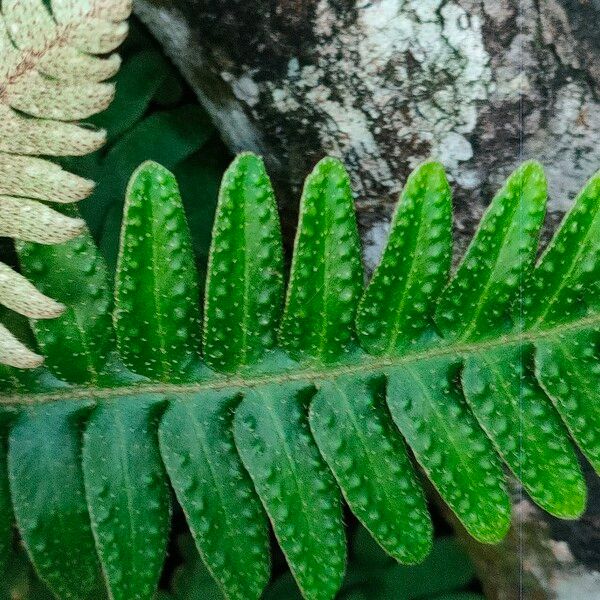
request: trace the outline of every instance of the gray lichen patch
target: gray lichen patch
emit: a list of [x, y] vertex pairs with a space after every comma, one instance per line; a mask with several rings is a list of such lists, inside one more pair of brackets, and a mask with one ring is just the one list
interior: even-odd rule
[[432, 158], [443, 161], [452, 183], [458, 236], [468, 238], [478, 215], [507, 175], [524, 159], [536, 157], [544, 163], [550, 183], [550, 212], [562, 211], [598, 162], [598, 91], [600, 87], [598, 44], [593, 25], [594, 8], [574, 0], [361, 0], [258, 0], [254, 3], [233, 3], [226, 0], [137, 0], [138, 12], [157, 34], [197, 92], [232, 150], [252, 149], [263, 155], [278, 185], [278, 194], [287, 208], [295, 206], [304, 177], [324, 154], [341, 156], [351, 173], [364, 233], [386, 221], [402, 183], [416, 163]]
[[582, 187], [584, 183], [600, 166], [600, 115], [598, 103], [587, 86], [579, 82], [572, 81], [559, 88], [553, 101], [553, 108], [545, 120], [542, 113], [537, 110], [533, 111], [526, 124], [530, 133], [525, 144], [527, 154], [535, 156], [543, 163], [549, 166], [546, 170], [551, 194], [550, 210], [566, 211], [571, 206], [574, 194]]
[[[456, 3], [439, 0], [382, 0], [356, 3], [354, 21], [348, 26], [346, 15], [333, 7], [330, 0], [320, 0], [313, 28], [316, 37], [314, 58], [309, 62], [301, 65], [295, 57], [290, 58], [288, 77], [260, 83], [268, 89], [275, 107], [284, 118], [301, 123], [310, 116], [324, 152], [341, 156], [352, 171], [354, 183], [360, 197], [368, 204], [376, 195], [398, 191], [399, 175], [426, 158], [436, 157], [452, 170], [460, 163], [473, 157], [470, 136], [476, 126], [478, 105], [487, 100], [492, 79], [488, 55], [484, 46], [479, 16], [468, 13]], [[467, 177], [464, 183], [469, 185], [472, 180]]]

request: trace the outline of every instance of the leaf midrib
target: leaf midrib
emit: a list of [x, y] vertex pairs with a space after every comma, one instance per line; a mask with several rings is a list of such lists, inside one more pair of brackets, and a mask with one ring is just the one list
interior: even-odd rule
[[[416, 257], [417, 249], [422, 245], [425, 222], [423, 216], [426, 198], [424, 197], [418, 209], [418, 213], [414, 218], [418, 224], [416, 233], [410, 254], [407, 258], [410, 262], [404, 285], [401, 291], [401, 297], [397, 309], [391, 336], [387, 348], [387, 352], [392, 352], [397, 346], [399, 338], [402, 332], [402, 325], [405, 325], [406, 317], [405, 307], [410, 294], [417, 271], [419, 267]], [[394, 222], [392, 230], [395, 224]]]
[[517, 331], [497, 338], [478, 341], [440, 343], [436, 346], [400, 356], [375, 357], [365, 354], [362, 362], [350, 364], [321, 365], [313, 367], [304, 367], [300, 364], [298, 370], [247, 376], [240, 375], [228, 376], [216, 374], [214, 379], [182, 384], [174, 383], [149, 382], [126, 386], [99, 388], [80, 386], [74, 386], [50, 392], [41, 392], [13, 393], [0, 396], [0, 405], [31, 404], [58, 401], [99, 399], [146, 394], [186, 394], [230, 388], [247, 388], [295, 381], [313, 383], [323, 380], [330, 380], [343, 375], [379, 373], [383, 370], [413, 362], [446, 356], [460, 356], [480, 352], [487, 349], [526, 343], [533, 343], [547, 339], [555, 338], [570, 332], [600, 328], [600, 314], [594, 314], [572, 322], [544, 330]]
[[[163, 319], [164, 315], [161, 309], [160, 292], [161, 291], [158, 283], [162, 278], [160, 276], [160, 267], [161, 251], [156, 249], [159, 238], [160, 232], [155, 231], [162, 221], [155, 216], [153, 202], [149, 201], [147, 204], [152, 232], [152, 237], [150, 245], [152, 281], [151, 280], [152, 295], [151, 295], [154, 306], [153, 313], [155, 317], [158, 336], [158, 359], [160, 371], [160, 376], [168, 378], [170, 373], [170, 366], [166, 356], [166, 342], [165, 329], [163, 325]], [[170, 240], [166, 242], [168, 244]]]
[[249, 242], [250, 226], [252, 215], [249, 215], [247, 210], [248, 204], [246, 195], [242, 195], [243, 201], [243, 205], [239, 211], [240, 216], [243, 216], [242, 225], [244, 232], [244, 246], [240, 254], [243, 264], [243, 292], [242, 315], [241, 332], [242, 336], [241, 349], [241, 356], [239, 360], [239, 364], [244, 365], [248, 364], [248, 358], [251, 353], [248, 342], [248, 337], [249, 329], [252, 324], [252, 316], [250, 312], [250, 293], [252, 281], [251, 282], [250, 269], [251, 265], [248, 259], [248, 250], [251, 246]]
[[322, 248], [323, 253], [321, 263], [324, 266], [321, 272], [322, 278], [322, 282], [315, 294], [315, 296], [321, 291], [322, 309], [320, 316], [322, 320], [319, 330], [318, 356], [324, 358], [327, 354], [327, 347], [329, 340], [329, 324], [328, 313], [329, 283], [332, 278], [330, 274], [330, 261], [331, 255], [332, 233], [333, 226], [331, 216], [331, 211], [327, 210], [325, 196], [321, 193], [320, 200], [323, 206], [322, 210], [325, 223], [325, 230], [326, 234], [323, 241]]
[[[128, 451], [125, 430], [125, 424], [122, 417], [121, 411], [113, 411], [115, 427], [117, 435], [119, 464], [125, 483], [124, 489], [126, 500], [127, 510], [126, 517], [129, 534], [127, 538], [133, 547], [137, 537], [137, 528], [135, 524], [133, 498], [132, 490], [137, 490], [138, 486], [134, 482], [134, 478], [131, 477], [128, 458]], [[136, 575], [134, 567], [135, 563], [133, 559], [126, 567], [127, 570], [131, 569], [130, 576]], [[128, 561], [121, 556], [121, 561], [127, 563]], [[110, 592], [112, 597], [112, 585], [110, 585]], [[107, 564], [107, 571], [109, 565]]]
[[[518, 228], [519, 224], [514, 224], [513, 219], [519, 208], [519, 202], [515, 202], [509, 215], [507, 215], [506, 228], [502, 232], [502, 236], [494, 252], [493, 260], [494, 260], [493, 266], [480, 294], [471, 316], [471, 319], [466, 328], [462, 329], [459, 333], [459, 337], [466, 340], [470, 338], [478, 323], [483, 309], [489, 300], [490, 289], [498, 283], [496, 276], [498, 265], [503, 263], [500, 259], [503, 251], [507, 246], [507, 241], [514, 228]], [[476, 246], [477, 237], [473, 237], [472, 246]], [[468, 259], [470, 253], [468, 249], [465, 258]], [[461, 270], [466, 263], [465, 259], [461, 265]], [[520, 198], [522, 201], [523, 193], [521, 189]]]
[[[372, 474], [377, 474], [381, 471], [376, 468], [376, 462], [373, 458], [373, 455], [368, 451], [369, 443], [366, 439], [362, 429], [357, 421], [355, 412], [352, 410], [352, 406], [347, 394], [336, 381], [334, 386], [343, 398], [346, 411], [360, 444], [365, 451], [363, 455], [366, 459], [369, 466], [369, 472]], [[376, 487], [377, 500], [380, 501], [382, 495], [386, 506], [393, 504], [391, 499], [385, 479], [382, 486], [381, 482], [377, 482]], [[347, 496], [346, 491], [342, 488], [342, 493]], [[370, 530], [368, 525], [364, 525]], [[372, 404], [375, 404], [374, 399]]]
[[[227, 526], [226, 537], [231, 537], [232, 525], [231, 515], [230, 511], [224, 510], [222, 508], [228, 504], [225, 499], [227, 495], [222, 488], [222, 479], [219, 475], [219, 468], [214, 465], [208, 442], [207, 442], [205, 430], [200, 423], [194, 411], [188, 410], [187, 413], [190, 420], [191, 426], [196, 436], [197, 446], [201, 453], [208, 467], [219, 501], [220, 506], [214, 508], [220, 513], [219, 517], [223, 519]], [[222, 587], [222, 581], [217, 577], [213, 571], [213, 566], [208, 564], [210, 561], [205, 560], [205, 564], [207, 568], [219, 583]], [[194, 538], [201, 538], [194, 533]], [[186, 508], [182, 509], [187, 513]]]

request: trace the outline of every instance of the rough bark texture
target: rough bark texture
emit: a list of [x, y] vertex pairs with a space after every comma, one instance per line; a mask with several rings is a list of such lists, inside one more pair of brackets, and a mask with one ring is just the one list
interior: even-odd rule
[[[350, 171], [356, 193], [367, 266], [372, 267], [380, 254], [392, 208], [404, 178], [417, 163], [431, 157], [443, 161], [454, 183], [457, 249], [463, 248], [496, 187], [522, 159], [535, 157], [545, 165], [550, 187], [549, 231], [588, 177], [600, 166], [600, 38], [598, 31], [600, 0], [302, 0], [136, 0], [137, 13], [160, 40], [212, 116], [232, 150], [254, 149], [265, 156], [291, 224], [301, 182], [314, 163], [326, 153], [342, 157]], [[515, 491], [516, 527], [506, 543], [492, 549], [470, 544], [490, 598], [517, 599], [522, 585], [524, 598], [600, 599], [600, 483], [591, 474], [589, 508], [583, 520], [562, 523], [546, 516]]]

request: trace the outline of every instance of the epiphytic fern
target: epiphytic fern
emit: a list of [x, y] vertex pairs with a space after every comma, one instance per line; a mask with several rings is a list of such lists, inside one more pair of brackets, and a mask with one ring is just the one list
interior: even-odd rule
[[202, 327], [197, 278], [176, 182], [170, 173], [152, 162], [139, 167], [128, 188], [118, 264], [112, 327], [105, 268], [89, 236], [55, 246], [21, 245], [22, 268], [41, 288], [72, 308], [65, 316], [36, 325], [36, 336], [47, 357], [47, 369], [28, 372], [5, 368], [3, 403], [8, 455], [7, 470], [0, 479], [1, 530], [6, 541], [12, 505], [21, 535], [38, 572], [59, 598], [98, 598], [106, 582], [112, 599], [152, 598], [158, 579], [169, 533], [169, 478], [207, 567], [230, 599], [258, 599], [269, 577], [269, 520], [305, 598], [332, 599], [341, 583], [346, 557], [340, 494], [389, 555], [404, 563], [419, 562], [430, 551], [432, 528], [421, 486], [405, 445], [470, 534], [484, 542], [498, 542], [510, 526], [510, 508], [501, 461], [505, 461], [537, 504], [556, 516], [575, 519], [584, 509], [587, 491], [567, 430], [596, 469], [600, 470], [598, 254], [600, 250], [600, 175], [591, 178], [540, 260], [534, 261], [546, 198], [545, 174], [535, 162], [522, 165], [495, 196], [456, 272], [451, 276], [451, 192], [440, 164], [424, 164], [410, 176], [401, 195], [382, 260], [365, 292], [350, 183], [342, 164], [325, 158], [306, 180], [286, 299], [279, 222], [272, 188], [260, 158], [243, 153], [223, 177], [209, 261]]
[[[74, 123], [105, 109], [113, 97], [114, 85], [103, 81], [116, 74], [120, 63], [118, 55], [102, 56], [117, 48], [127, 33], [126, 21], [131, 9], [131, 0], [51, 0], [49, 11], [44, 0], [2, 0], [0, 11], [0, 235], [47, 244], [59, 243], [77, 236], [84, 230], [84, 222], [79, 218], [63, 215], [41, 202], [71, 203], [86, 197], [92, 192], [93, 182], [66, 172], [58, 165], [35, 156], [83, 155], [97, 149], [104, 141], [104, 132]], [[0, 303], [26, 316], [38, 319], [57, 317], [65, 307], [40, 293], [22, 276], [0, 262]], [[42, 358], [28, 349], [4, 326], [0, 324], [0, 363], [25, 368], [39, 365]]]

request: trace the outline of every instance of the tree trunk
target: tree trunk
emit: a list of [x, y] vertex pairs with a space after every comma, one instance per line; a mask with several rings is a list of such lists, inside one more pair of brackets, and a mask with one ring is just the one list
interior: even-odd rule
[[[302, 181], [317, 160], [327, 153], [341, 157], [350, 171], [355, 189], [367, 268], [375, 265], [385, 240], [390, 214], [403, 181], [416, 164], [431, 157], [443, 162], [453, 182], [457, 248], [460, 255], [495, 189], [519, 162], [534, 157], [545, 165], [550, 191], [548, 231], [552, 229], [588, 177], [600, 166], [600, 37], [596, 31], [600, 16], [600, 0], [319, 0], [136, 0], [137, 14], [151, 29], [198, 95], [233, 151], [251, 149], [263, 155], [276, 184], [290, 230]], [[494, 548], [468, 542], [490, 598], [517, 599], [521, 585], [525, 598], [600, 599], [600, 485], [595, 475], [589, 475], [590, 507], [583, 519], [569, 523], [549, 518], [515, 489], [515, 527], [506, 542]]]

